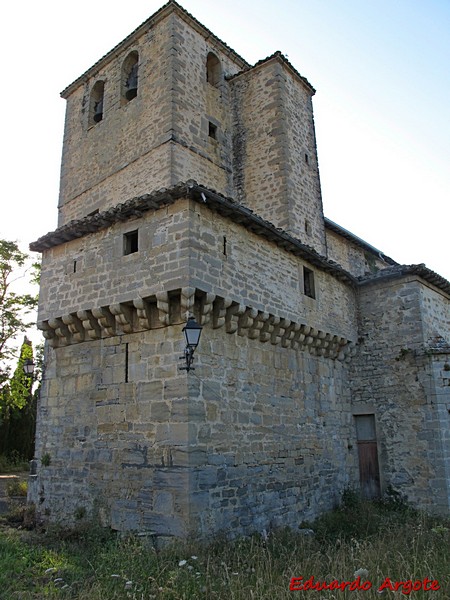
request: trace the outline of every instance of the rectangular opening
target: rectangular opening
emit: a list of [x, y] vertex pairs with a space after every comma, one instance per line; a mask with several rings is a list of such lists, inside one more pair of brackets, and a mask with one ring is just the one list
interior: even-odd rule
[[305, 233], [309, 235], [311, 232], [311, 226], [309, 220], [305, 219]]
[[209, 137], [215, 140], [217, 140], [217, 126], [215, 125], [211, 122], [209, 122], [208, 125], [208, 133]]
[[134, 253], [138, 251], [138, 230], [135, 230], [124, 234], [123, 238], [124, 242], [123, 251], [124, 255], [128, 255]]
[[125, 383], [128, 383], [129, 381], [129, 345], [127, 342], [125, 345]]
[[303, 267], [303, 276], [304, 290], [304, 294], [309, 297], [314, 299], [316, 297], [315, 292], [314, 272], [306, 267]]
[[223, 255], [227, 256], [227, 240], [226, 236], [223, 236]]
[[76, 273], [77, 269], [77, 260], [74, 260], [73, 263], [73, 273]]

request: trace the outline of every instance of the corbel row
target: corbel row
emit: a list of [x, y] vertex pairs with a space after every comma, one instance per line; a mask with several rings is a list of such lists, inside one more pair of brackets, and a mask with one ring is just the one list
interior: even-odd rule
[[55, 347], [124, 334], [163, 327], [168, 325], [187, 321], [188, 317], [194, 314], [201, 325], [210, 323], [214, 329], [223, 327], [228, 334], [235, 334], [286, 348], [307, 351], [313, 355], [327, 357], [341, 361], [349, 360], [356, 350], [356, 345], [343, 337], [319, 330], [309, 325], [291, 320], [249, 307], [244, 304], [190, 287], [171, 292], [159, 292], [151, 298], [138, 298], [126, 303], [118, 303], [107, 306], [85, 310], [40, 322], [38, 326], [51, 346]]

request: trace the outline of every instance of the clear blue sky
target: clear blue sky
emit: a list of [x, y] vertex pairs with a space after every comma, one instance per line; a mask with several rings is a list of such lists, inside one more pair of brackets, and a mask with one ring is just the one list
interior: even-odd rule
[[[183, 0], [180, 4], [252, 64], [280, 49], [317, 90], [314, 103], [324, 214], [403, 264], [423, 262], [450, 280], [449, 236], [450, 148], [450, 0], [233, 0]], [[1, 97], [3, 145], [0, 237], [20, 240], [23, 246], [56, 227], [56, 214], [65, 104], [58, 93], [164, 4], [160, 1], [76, 0], [69, 2], [27, 0], [2, 4], [0, 11], [0, 43], [4, 66]]]

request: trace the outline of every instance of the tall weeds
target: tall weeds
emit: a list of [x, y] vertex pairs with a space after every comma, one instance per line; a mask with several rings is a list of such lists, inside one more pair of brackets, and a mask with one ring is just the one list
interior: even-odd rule
[[[301, 524], [314, 530], [314, 536], [286, 530], [259, 534], [232, 542], [219, 538], [209, 545], [181, 542], [157, 552], [141, 539], [134, 537], [121, 538], [107, 531], [86, 523], [71, 531], [55, 529], [43, 533], [18, 531], [4, 528], [0, 534], [0, 598], [27, 600], [62, 598], [82, 600], [250, 600], [303, 599], [326, 598], [331, 600], [389, 598], [402, 598], [450, 600], [450, 522], [413, 511], [400, 502], [374, 503], [351, 502], [347, 499], [341, 508], [322, 517], [312, 524]], [[308, 590], [289, 591], [291, 578], [303, 578], [303, 582], [314, 576], [314, 582], [353, 582], [359, 574], [361, 581], [371, 581], [371, 590]], [[413, 590], [408, 595], [386, 589], [384, 597], [378, 593], [378, 588], [388, 576], [393, 581], [437, 580], [441, 588], [436, 591]]]

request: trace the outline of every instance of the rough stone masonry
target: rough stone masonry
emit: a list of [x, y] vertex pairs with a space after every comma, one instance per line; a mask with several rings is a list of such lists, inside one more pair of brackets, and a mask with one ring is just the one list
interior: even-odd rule
[[[58, 228], [30, 245], [43, 254], [39, 323], [46, 339], [45, 374], [39, 403], [36, 448], [37, 472], [30, 476], [29, 499], [44, 519], [69, 523], [83, 514], [121, 531], [138, 531], [161, 537], [196, 535], [206, 537], [222, 531], [232, 536], [280, 526], [294, 527], [335, 506], [347, 486], [357, 486], [370, 498], [394, 489], [418, 506], [437, 513], [448, 513], [450, 501], [450, 283], [422, 265], [401, 265], [323, 215], [312, 107], [313, 87], [279, 51], [251, 66], [174, 1], [170, 1], [63, 91], [67, 106], [62, 162]], [[182, 328], [191, 315], [204, 327], [193, 372], [179, 371], [183, 344]]]

